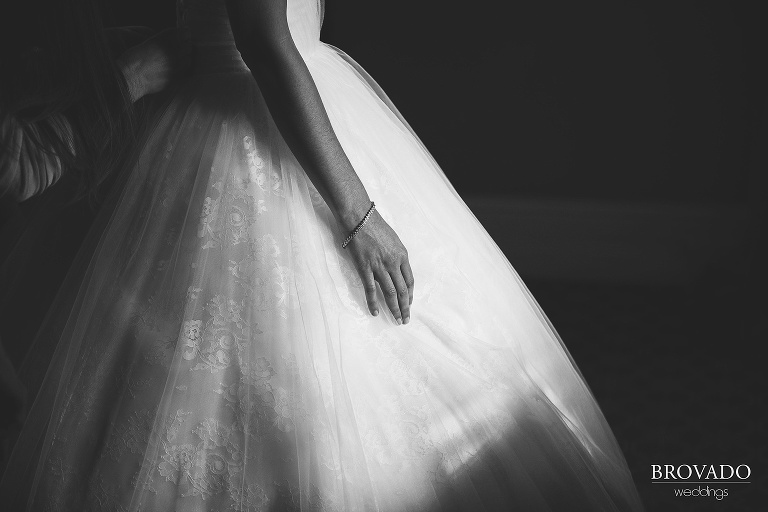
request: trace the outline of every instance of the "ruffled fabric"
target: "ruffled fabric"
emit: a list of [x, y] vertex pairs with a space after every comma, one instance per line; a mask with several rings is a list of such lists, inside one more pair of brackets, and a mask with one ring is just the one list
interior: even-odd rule
[[46, 130], [57, 134], [65, 141], [69, 141], [70, 149], [74, 148], [70, 126], [62, 116], [54, 117], [44, 122], [26, 126], [10, 116], [0, 116], [0, 197], [18, 202], [23, 201], [40, 193], [58, 181], [63, 173], [60, 159], [48, 148], [39, 146], [40, 132]]

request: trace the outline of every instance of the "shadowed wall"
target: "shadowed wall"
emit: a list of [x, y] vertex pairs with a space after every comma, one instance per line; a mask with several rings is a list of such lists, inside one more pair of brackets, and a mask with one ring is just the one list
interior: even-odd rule
[[[756, 2], [682, 1], [627, 1], [591, 0], [580, 2], [557, 0], [471, 4], [430, 0], [374, 2], [327, 0], [323, 39], [349, 53], [379, 82], [424, 141], [460, 193], [621, 200], [723, 201], [738, 202], [746, 198], [749, 176], [747, 169], [768, 81], [764, 66], [766, 36]], [[173, 2], [157, 10], [157, 1], [141, 0], [115, 6], [110, 15], [116, 24], [173, 25]]]

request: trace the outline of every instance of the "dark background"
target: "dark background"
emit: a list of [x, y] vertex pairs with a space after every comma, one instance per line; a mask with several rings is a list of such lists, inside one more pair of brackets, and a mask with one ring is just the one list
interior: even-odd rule
[[[765, 50], [768, 38], [760, 3], [710, 0], [606, 0], [473, 3], [435, 0], [371, 2], [356, 0], [328, 0], [322, 38], [355, 58], [382, 86], [425, 143], [460, 192], [507, 194], [530, 197], [702, 202], [740, 202], [747, 198], [750, 180], [749, 165], [763, 117], [768, 81]], [[161, 28], [174, 25], [173, 2], [133, 0], [122, 5], [110, 0], [107, 17], [117, 24], [137, 24]]]
[[[768, 159], [768, 21], [757, 2], [689, 0], [541, 0], [534, 2], [492, 2], [328, 0], [322, 39], [346, 51], [380, 83], [522, 276], [562, 336], [601, 405], [623, 449], [648, 510], [763, 510], [768, 500], [768, 452], [763, 347], [768, 340], [764, 236]], [[650, 484], [650, 464], [749, 464], [753, 482], [729, 489], [729, 498], [673, 498], [670, 486]], [[53, 294], [68, 261], [63, 257], [45, 269], [35, 291], [2, 314], [25, 319], [2, 329], [10, 355], [18, 360], [40, 314], [28, 305]], [[174, 2], [107, 0], [106, 20], [115, 25], [144, 25], [158, 29], [174, 25]]]

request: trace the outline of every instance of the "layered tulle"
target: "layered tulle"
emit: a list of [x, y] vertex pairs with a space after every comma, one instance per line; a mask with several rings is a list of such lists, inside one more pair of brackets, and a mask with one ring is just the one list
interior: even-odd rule
[[624, 459], [601, 412], [560, 339], [517, 274], [375, 83], [346, 55], [316, 40], [322, 11], [311, 0], [291, 3], [291, 28], [314, 79], [339, 140], [377, 208], [407, 247], [416, 282], [410, 324], [398, 327], [384, 307], [378, 318], [368, 314], [362, 285], [333, 216], [280, 136], [256, 85], [230, 41], [206, 41], [200, 45], [198, 74], [187, 82], [160, 117], [96, 227], [95, 247], [79, 257], [84, 269], [65, 311], [57, 311], [56, 352], [30, 416], [35, 421], [24, 430], [2, 483], [3, 498], [20, 510], [134, 510], [154, 511], [369, 510], [392, 511], [453, 510], [640, 510], [640, 504]]

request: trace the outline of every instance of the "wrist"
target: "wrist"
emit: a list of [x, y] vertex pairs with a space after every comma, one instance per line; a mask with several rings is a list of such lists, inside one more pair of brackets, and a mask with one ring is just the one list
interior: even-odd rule
[[346, 206], [339, 211], [338, 219], [344, 231], [344, 235], [346, 235], [357, 227], [357, 226], [363, 219], [371, 206], [371, 200], [366, 197], [362, 200]]

